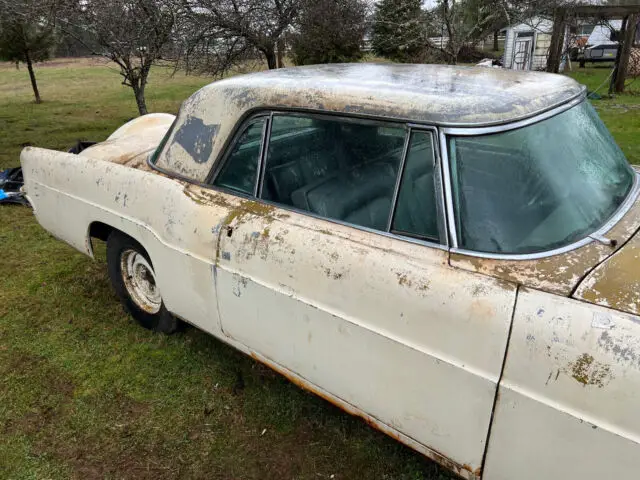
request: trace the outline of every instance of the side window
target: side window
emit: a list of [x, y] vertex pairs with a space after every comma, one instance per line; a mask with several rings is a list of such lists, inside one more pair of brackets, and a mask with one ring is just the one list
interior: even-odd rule
[[396, 182], [402, 158], [406, 132], [405, 127], [376, 122], [288, 115], [273, 115], [261, 197], [276, 202], [330, 218], [374, 229], [386, 231], [392, 207]]
[[260, 153], [264, 128], [266, 121], [266, 117], [261, 117], [248, 124], [236, 142], [231, 152], [227, 158], [220, 172], [214, 182], [215, 185], [231, 189], [240, 192], [253, 195], [257, 178], [258, 164], [260, 160]]
[[438, 241], [439, 235], [437, 219], [438, 215], [434, 176], [435, 160], [432, 132], [414, 130], [411, 134], [408, 152], [405, 162], [400, 184], [391, 232]]

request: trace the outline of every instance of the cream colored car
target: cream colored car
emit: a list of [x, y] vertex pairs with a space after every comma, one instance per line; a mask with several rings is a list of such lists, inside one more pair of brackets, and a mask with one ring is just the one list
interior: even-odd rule
[[171, 333], [184, 321], [206, 331], [468, 479], [568, 479], [636, 478], [640, 469], [640, 258], [638, 178], [586, 99], [584, 87], [564, 76], [468, 67], [354, 64], [285, 69], [229, 78], [204, 87], [185, 102], [177, 116], [152, 114], [127, 123], [106, 140], [76, 155], [29, 147], [21, 155], [27, 194], [42, 227], [90, 256], [93, 238], [106, 240], [109, 274], [125, 307], [145, 327]]

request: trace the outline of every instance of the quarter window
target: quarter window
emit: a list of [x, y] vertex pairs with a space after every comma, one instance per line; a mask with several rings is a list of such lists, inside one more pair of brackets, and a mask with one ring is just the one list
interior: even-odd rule
[[430, 239], [437, 241], [439, 237], [438, 230], [436, 197], [434, 173], [435, 159], [432, 133], [425, 131], [415, 131], [411, 133], [409, 148], [401, 178], [392, 229], [396, 233]]
[[227, 188], [250, 195], [254, 193], [257, 178], [257, 174], [264, 128], [266, 121], [266, 117], [261, 117], [251, 122], [244, 130], [235, 144], [221, 171], [215, 181], [215, 185]]

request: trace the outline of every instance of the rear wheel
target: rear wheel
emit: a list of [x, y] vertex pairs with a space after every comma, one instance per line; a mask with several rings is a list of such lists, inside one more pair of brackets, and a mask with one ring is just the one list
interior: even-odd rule
[[178, 330], [182, 324], [165, 307], [156, 282], [155, 271], [147, 253], [141, 245], [130, 237], [118, 231], [114, 231], [109, 236], [107, 242], [107, 259], [109, 275], [113, 286], [122, 304], [137, 322], [148, 329], [169, 334]]

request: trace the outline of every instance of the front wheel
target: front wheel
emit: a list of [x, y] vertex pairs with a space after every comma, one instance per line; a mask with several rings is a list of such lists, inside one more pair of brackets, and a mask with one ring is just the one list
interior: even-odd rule
[[157, 286], [155, 273], [151, 262], [147, 253], [141, 245], [131, 238], [115, 230], [109, 236], [107, 242], [107, 262], [110, 279], [118, 297], [125, 308], [137, 322], [147, 329], [168, 334], [173, 333], [179, 329], [182, 323], [168, 311], [164, 305], [161, 294]]

